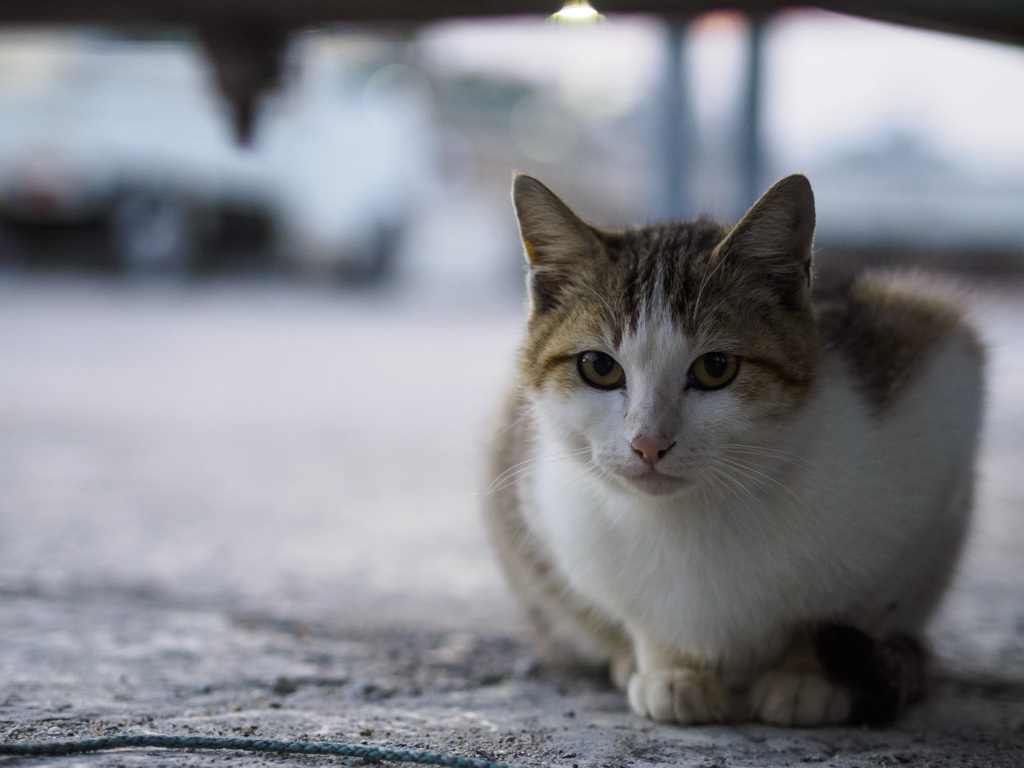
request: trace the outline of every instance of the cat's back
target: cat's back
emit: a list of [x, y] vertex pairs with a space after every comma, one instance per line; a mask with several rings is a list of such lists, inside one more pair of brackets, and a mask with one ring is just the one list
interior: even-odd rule
[[[964, 295], [955, 285], [926, 274], [869, 272], [815, 298], [815, 308], [822, 351], [821, 365], [834, 389], [847, 394], [831, 401], [819, 423], [826, 437], [818, 445], [818, 503], [834, 508], [838, 521], [854, 517], [876, 527], [851, 551], [864, 562], [887, 560], [879, 592], [850, 614], [859, 623], [915, 634], [924, 626], [950, 579], [969, 526], [974, 484], [974, 462], [982, 420], [985, 353], [979, 334], [971, 322]], [[898, 610], [879, 617], [878, 606], [898, 606]], [[886, 558], [881, 557], [884, 543], [893, 544]]]
[[979, 336], [970, 321], [963, 296], [956, 286], [937, 277], [918, 273], [867, 272], [824, 291], [815, 297], [815, 307], [824, 362], [844, 366], [871, 413], [880, 420], [912, 405], [908, 400], [919, 400], [968, 411], [980, 411], [985, 351]]

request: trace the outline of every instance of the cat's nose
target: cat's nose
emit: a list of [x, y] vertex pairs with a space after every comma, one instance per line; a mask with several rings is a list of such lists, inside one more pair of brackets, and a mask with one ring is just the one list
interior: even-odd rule
[[643, 435], [639, 435], [631, 441], [630, 445], [634, 452], [639, 456], [647, 463], [653, 466], [664, 457], [667, 452], [676, 444], [667, 437], [650, 437]]

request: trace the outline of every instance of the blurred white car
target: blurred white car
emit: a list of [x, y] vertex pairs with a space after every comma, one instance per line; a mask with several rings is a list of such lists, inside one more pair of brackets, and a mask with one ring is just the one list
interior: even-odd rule
[[307, 35], [292, 48], [289, 86], [266, 102], [251, 149], [239, 147], [196, 45], [180, 40], [133, 40], [80, 32], [4, 34], [0, 42], [0, 213], [6, 221], [50, 227], [92, 221], [105, 222], [112, 259], [129, 270], [180, 271], [201, 267], [212, 257], [232, 218], [266, 219], [267, 245], [276, 261], [299, 271], [377, 277], [384, 273], [406, 221], [410, 204], [426, 173], [431, 137], [428, 92], [412, 67], [390, 62], [391, 48], [378, 40], [337, 35]]

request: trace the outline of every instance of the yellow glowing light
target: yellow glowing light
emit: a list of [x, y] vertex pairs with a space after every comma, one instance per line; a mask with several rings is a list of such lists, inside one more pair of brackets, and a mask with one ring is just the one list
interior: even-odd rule
[[579, 23], [602, 21], [605, 17], [594, 8], [585, 0], [567, 0], [561, 10], [549, 17], [550, 21], [556, 22]]

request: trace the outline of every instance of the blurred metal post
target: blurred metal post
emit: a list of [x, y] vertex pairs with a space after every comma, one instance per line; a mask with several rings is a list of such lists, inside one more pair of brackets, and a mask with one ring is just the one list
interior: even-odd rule
[[690, 91], [684, 71], [685, 37], [689, 22], [689, 18], [677, 17], [667, 21], [668, 47], [657, 126], [658, 134], [656, 145], [659, 151], [655, 158], [658, 186], [655, 212], [659, 220], [686, 218], [692, 215], [692, 181], [696, 148], [696, 135], [690, 101]]
[[242, 146], [250, 146], [260, 99], [270, 90], [281, 86], [285, 52], [291, 29], [238, 23], [234, 25], [204, 26], [198, 29], [199, 37], [213, 66], [213, 73], [220, 89], [230, 106], [237, 139]]
[[759, 196], [763, 190], [764, 157], [761, 130], [763, 75], [763, 45], [767, 16], [760, 14], [749, 14], [748, 19], [749, 30], [747, 66], [744, 97], [740, 115], [739, 138], [740, 175], [739, 184], [739, 197], [734, 218], [739, 218]]

